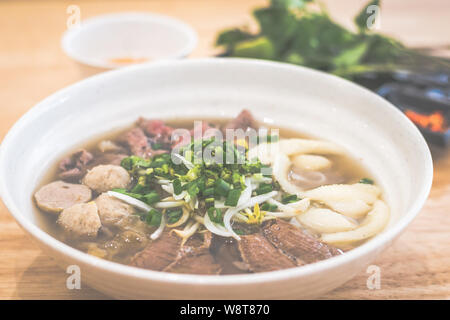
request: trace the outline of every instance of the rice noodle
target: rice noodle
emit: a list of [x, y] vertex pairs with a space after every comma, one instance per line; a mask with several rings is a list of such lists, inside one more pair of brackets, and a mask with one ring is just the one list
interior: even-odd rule
[[153, 209], [153, 208], [142, 201], [139, 200], [130, 196], [120, 193], [112, 191], [108, 191], [107, 194], [110, 196], [114, 197], [127, 203], [135, 207], [144, 211], [148, 212]]
[[327, 180], [325, 175], [323, 173], [316, 171], [312, 171], [307, 173], [307, 175], [311, 176], [311, 178], [307, 177], [304, 175], [293, 172], [290, 173], [290, 177], [295, 180], [298, 181], [309, 183], [322, 184]]

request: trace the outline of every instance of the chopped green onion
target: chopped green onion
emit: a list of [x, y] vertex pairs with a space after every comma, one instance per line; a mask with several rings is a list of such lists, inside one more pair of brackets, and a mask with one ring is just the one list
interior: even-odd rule
[[208, 198], [206, 198], [205, 201], [205, 206], [208, 208], [213, 207], [215, 202], [215, 199], [212, 197]]
[[234, 189], [230, 190], [227, 197], [225, 201], [225, 205], [235, 207], [237, 204], [240, 197], [242, 191], [239, 189]]
[[197, 181], [193, 181], [185, 185], [186, 189], [186, 190], [191, 197], [196, 197], [200, 190], [196, 182]]
[[[235, 171], [232, 174], [232, 178], [233, 186], [237, 188], [241, 188], [243, 187], [242, 183], [243, 177], [239, 172]], [[244, 183], [245, 185], [245, 182]]]
[[142, 196], [143, 201], [148, 204], [150, 205], [159, 201], [160, 199], [160, 197], [158, 193], [154, 191]]
[[209, 187], [205, 189], [202, 194], [204, 195], [202, 196], [210, 196], [214, 195], [214, 189], [213, 187]]
[[121, 165], [122, 167], [130, 171], [138, 167], [139, 168], [146, 168], [150, 167], [152, 161], [149, 159], [144, 159], [140, 157], [136, 156], [130, 156], [123, 159], [122, 158]]
[[373, 185], [374, 183], [374, 181], [372, 179], [368, 178], [364, 178], [360, 180], [359, 183], [365, 184], [369, 184]]
[[222, 179], [218, 179], [215, 183], [215, 193], [221, 196], [227, 196], [231, 188], [230, 184], [229, 184], [225, 181]]
[[273, 212], [277, 210], [278, 208], [278, 206], [273, 204], [270, 204], [266, 202], [267, 203], [263, 203], [260, 208], [261, 210], [266, 211]]
[[182, 188], [181, 181], [177, 178], [172, 181], [172, 182], [174, 193], [175, 195], [179, 195], [182, 191]]
[[281, 202], [284, 204], [292, 203], [297, 201], [299, 200], [297, 196], [298, 195], [292, 194], [290, 195], [288, 195], [282, 198]]
[[178, 209], [171, 209], [167, 210], [168, 223], [171, 224], [175, 223], [176, 222], [180, 219], [183, 214], [183, 210], [180, 208], [176, 208]]
[[223, 224], [223, 215], [221, 210], [217, 208], [213, 207], [210, 207], [207, 212], [208, 215], [211, 221], [219, 224]]
[[273, 191], [273, 187], [272, 184], [270, 184], [262, 183], [264, 184], [260, 184], [259, 186], [255, 191], [257, 195], [265, 194], [270, 192]]
[[162, 214], [160, 211], [153, 209], [146, 215], [146, 219], [145, 220], [148, 225], [155, 226], [159, 226], [161, 223]]

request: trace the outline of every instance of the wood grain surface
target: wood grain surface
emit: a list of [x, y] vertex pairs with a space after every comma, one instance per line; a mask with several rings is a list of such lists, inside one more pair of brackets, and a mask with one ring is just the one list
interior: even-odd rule
[[[146, 10], [170, 15], [181, 19], [192, 25], [199, 33], [199, 44], [192, 56], [197, 57], [211, 56], [219, 51], [213, 47], [215, 36], [222, 28], [238, 25], [247, 25], [251, 28], [255, 27], [250, 14], [250, 9], [267, 3], [262, 0], [208, 0], [98, 1], [94, 0], [86, 1], [24, 1], [0, 1], [0, 138], [1, 140], [16, 120], [37, 102], [59, 89], [82, 79], [84, 75], [76, 64], [63, 54], [60, 48], [60, 38], [66, 27], [68, 5], [73, 4], [80, 6], [82, 19], [106, 12]], [[394, 244], [377, 258], [375, 263], [381, 269], [381, 289], [368, 291], [366, 284], [369, 274], [363, 272], [346, 284], [321, 298], [328, 299], [450, 299], [450, 151], [432, 148], [435, 167], [433, 186], [430, 197], [421, 213]], [[28, 238], [11, 217], [4, 205], [0, 201], [0, 299], [102, 299], [109, 298], [83, 284], [81, 290], [67, 290], [65, 283], [67, 275]], [[450, 22], [450, 1], [446, 0], [390, 0], [385, 2], [381, 12], [381, 31], [397, 37], [410, 46], [431, 48], [440, 54], [448, 54]], [[351, 26], [353, 16], [366, 1], [356, 0], [325, 1], [331, 15], [346, 26]]]

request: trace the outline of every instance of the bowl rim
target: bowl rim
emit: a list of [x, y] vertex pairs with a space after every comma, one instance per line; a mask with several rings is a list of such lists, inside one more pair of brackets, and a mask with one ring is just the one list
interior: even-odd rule
[[372, 99], [377, 99], [381, 108], [395, 116], [409, 129], [409, 137], [415, 139], [417, 148], [425, 155], [424, 172], [425, 180], [421, 187], [420, 192], [410, 207], [410, 210], [389, 229], [385, 230], [374, 238], [344, 254], [304, 266], [274, 271], [249, 274], [225, 275], [201, 275], [169, 273], [144, 269], [125, 265], [95, 257], [71, 247], [48, 234], [24, 216], [20, 212], [7, 188], [6, 179], [0, 179], [0, 196], [11, 214], [21, 227], [40, 242], [75, 262], [104, 270], [110, 273], [133, 278], [137, 280], [193, 285], [218, 286], [231, 286], [274, 282], [312, 275], [345, 265], [372, 251], [376, 255], [376, 250], [382, 248], [399, 235], [421, 210], [430, 192], [433, 176], [433, 165], [430, 151], [422, 135], [414, 124], [399, 110], [384, 99], [369, 90], [347, 80], [319, 71], [308, 68], [285, 63], [252, 59], [232, 58], [200, 58], [183, 60], [163, 60], [148, 64], [135, 65], [95, 75], [64, 88], [49, 96], [34, 106], [28, 111], [14, 124], [5, 137], [0, 148], [0, 177], [6, 164], [8, 148], [14, 143], [14, 137], [38, 116], [59, 106], [58, 100], [74, 89], [79, 89], [100, 83], [105, 80], [144, 69], [150, 71], [154, 68], [162, 68], [175, 65], [184, 66], [226, 64], [237, 67], [241, 70], [247, 65], [292, 72], [299, 72], [331, 79], [341, 86], [358, 91], [363, 95]]
[[108, 69], [117, 69], [129, 66], [129, 64], [119, 65], [101, 61], [81, 54], [73, 48], [72, 43], [73, 39], [81, 33], [88, 32], [91, 27], [111, 22], [125, 20], [140, 20], [156, 22], [160, 24], [175, 27], [180, 34], [184, 34], [187, 39], [187, 44], [173, 53], [162, 58], [147, 62], [151, 63], [158, 60], [177, 59], [187, 57], [194, 50], [198, 43], [198, 34], [192, 27], [183, 21], [174, 17], [152, 12], [138, 11], [130, 11], [126, 12], [108, 13], [94, 16], [80, 21], [80, 25], [69, 29], [64, 32], [60, 43], [63, 51], [67, 56], [76, 61], [92, 67]]

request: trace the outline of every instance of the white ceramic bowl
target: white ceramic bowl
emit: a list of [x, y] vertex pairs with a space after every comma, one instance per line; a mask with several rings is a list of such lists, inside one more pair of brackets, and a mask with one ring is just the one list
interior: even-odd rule
[[128, 12], [102, 15], [83, 20], [78, 27], [74, 27], [68, 30], [63, 36], [61, 44], [64, 51], [71, 58], [81, 63], [95, 68], [108, 69], [123, 67], [127, 65], [126, 61], [118, 62], [111, 61], [115, 59], [131, 59], [139, 61], [153, 61], [163, 59], [173, 59], [186, 57], [192, 52], [197, 43], [197, 34], [191, 27], [179, 20], [166, 16], [148, 13]]
[[[354, 84], [339, 78], [305, 68], [279, 63], [240, 59], [204, 59], [198, 60], [171, 61], [131, 67], [97, 75], [57, 92], [34, 107], [15, 124], [4, 140], [0, 153], [0, 190], [4, 202], [18, 223], [34, 238], [41, 248], [64, 267], [74, 264], [80, 266], [84, 283], [109, 295], [120, 298], [234, 298], [238, 299], [305, 298], [315, 297], [341, 285], [366, 267], [411, 221], [422, 207], [428, 195], [432, 180], [432, 162], [428, 147], [418, 130], [400, 111], [378, 96]], [[391, 220], [386, 230], [371, 240], [346, 254], [306, 266], [266, 273], [222, 276], [204, 276], [163, 273], [135, 268], [99, 259], [72, 248], [55, 239], [40, 228], [32, 203], [32, 193], [47, 170], [58, 157], [97, 134], [127, 125], [140, 116], [152, 118], [233, 117], [243, 108], [249, 108], [258, 119], [334, 141], [343, 145], [371, 171], [384, 189], [386, 198], [391, 208]]]

